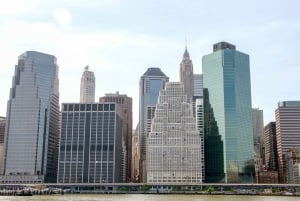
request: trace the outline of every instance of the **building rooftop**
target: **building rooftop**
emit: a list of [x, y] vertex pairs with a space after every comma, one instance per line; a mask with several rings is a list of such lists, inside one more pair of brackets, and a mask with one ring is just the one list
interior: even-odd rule
[[213, 45], [213, 52], [215, 52], [219, 50], [229, 49], [236, 50], [236, 49], [235, 45], [222, 41], [222, 42], [217, 43]]
[[166, 76], [161, 70], [160, 68], [155, 67], [151, 67], [147, 69], [147, 71], [142, 75], [147, 76]]
[[296, 101], [283, 101], [278, 103], [278, 107], [300, 107], [300, 101], [298, 100]]

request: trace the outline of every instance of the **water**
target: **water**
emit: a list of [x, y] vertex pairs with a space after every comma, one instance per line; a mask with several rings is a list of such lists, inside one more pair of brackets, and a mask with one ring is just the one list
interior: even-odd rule
[[71, 195], [59, 195], [37, 196], [29, 196], [25, 197], [19, 196], [0, 196], [0, 201], [295, 201], [299, 201], [299, 197], [279, 196], [253, 196], [225, 195], [227, 196], [221, 195], [156, 195], [134, 194], [120, 194], [116, 195], [98, 194], [89, 195], [85, 194], [73, 194]]

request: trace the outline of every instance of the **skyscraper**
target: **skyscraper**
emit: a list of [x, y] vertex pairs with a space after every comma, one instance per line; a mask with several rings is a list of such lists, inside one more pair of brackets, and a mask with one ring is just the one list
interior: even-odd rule
[[236, 50], [234, 45], [224, 42], [220, 42], [213, 46], [214, 52], [210, 54], [203, 56], [202, 60], [203, 76], [203, 87], [208, 89], [209, 99], [220, 134], [224, 143], [224, 162], [225, 182], [231, 183], [234, 182], [252, 182], [254, 169], [253, 162], [253, 129], [251, 103], [250, 69], [249, 62], [249, 56]]
[[4, 138], [5, 130], [5, 126], [6, 118], [1, 116], [0, 117], [0, 171], [2, 170], [3, 162], [3, 146]]
[[132, 165], [131, 167], [132, 159], [132, 98], [125, 95], [119, 94], [119, 92], [114, 93], [116, 94], [106, 94], [104, 95], [106, 96], [98, 98], [100, 103], [111, 102], [116, 103], [120, 109], [122, 113], [126, 127], [126, 131], [124, 135], [125, 144], [126, 148], [126, 156], [127, 160], [126, 165], [127, 173], [126, 177], [128, 182], [132, 181], [133, 179], [131, 174], [132, 170]]
[[192, 108], [192, 104], [187, 101], [187, 97], [184, 93], [184, 87], [182, 83], [178, 82], [170, 82], [166, 84], [165, 89], [160, 91], [159, 98], [154, 117], [152, 121], [151, 130], [149, 134], [147, 146], [147, 183], [202, 183], [202, 178], [201, 137], [197, 130], [195, 118], [193, 117]]
[[125, 144], [123, 136], [123, 132], [125, 126], [118, 107], [115, 103], [104, 103], [82, 104], [64, 103], [62, 107], [61, 136], [59, 158], [58, 181], [60, 183], [121, 183], [126, 181], [125, 175], [126, 171], [125, 163], [126, 157], [126, 153]]
[[287, 152], [291, 149], [300, 149], [300, 101], [284, 101], [278, 103], [278, 107], [275, 112], [276, 122], [276, 136], [278, 153], [279, 163], [279, 179], [281, 183], [288, 183], [287, 158]]
[[81, 78], [80, 93], [80, 103], [94, 103], [95, 99], [95, 77], [93, 72], [91, 71], [89, 71], [89, 66], [86, 66]]
[[7, 107], [7, 117], [4, 144], [3, 176], [0, 179], [3, 182], [31, 183], [52, 182], [56, 181], [58, 147], [59, 139], [59, 104], [58, 81], [58, 68], [55, 56], [33, 51], [29, 51], [19, 56], [18, 63], [15, 67], [15, 73], [13, 78], [12, 87], [10, 91], [10, 95]]
[[140, 176], [139, 180], [142, 182], [146, 182], [146, 142], [148, 134], [151, 128], [151, 122], [154, 115], [155, 108], [158, 100], [159, 92], [162, 89], [164, 89], [165, 85], [170, 79], [162, 72], [160, 68], [156, 68], [152, 67], [153, 68], [148, 68], [146, 72], [141, 76], [139, 84], [139, 92], [140, 92], [139, 96], [140, 100], [139, 105], [139, 133], [140, 155]]
[[187, 97], [188, 101], [192, 101], [192, 100], [194, 93], [194, 81], [193, 66], [192, 61], [187, 50], [187, 48], [185, 48], [185, 51], [183, 55], [183, 58], [180, 64], [180, 82], [182, 82], [184, 86], [184, 92]]
[[265, 153], [264, 157], [265, 165], [267, 170], [276, 171], [278, 171], [278, 153], [277, 148], [276, 133], [276, 129], [275, 122], [269, 122], [264, 128], [264, 137]]
[[254, 154], [255, 168], [256, 172], [260, 171], [262, 170], [263, 160], [263, 158], [262, 160], [264, 154], [263, 151], [263, 136], [264, 132], [263, 130], [264, 126], [263, 117], [263, 111], [258, 108], [254, 108], [252, 109], [253, 123], [253, 132], [254, 150]]
[[194, 84], [194, 88], [193, 92], [194, 92], [193, 96], [196, 97], [203, 97], [203, 75], [201, 74], [194, 74], [194, 79], [193, 77]]
[[204, 88], [203, 90], [204, 100], [204, 147], [205, 181], [207, 183], [213, 183], [224, 182], [224, 176], [225, 178], [224, 169], [224, 144], [221, 137], [215, 117], [214, 112], [211, 106], [209, 98], [208, 90]]

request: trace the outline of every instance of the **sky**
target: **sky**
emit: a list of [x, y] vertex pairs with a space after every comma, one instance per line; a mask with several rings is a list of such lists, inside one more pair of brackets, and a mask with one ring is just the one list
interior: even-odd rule
[[80, 92], [80, 79], [86, 65], [96, 74], [96, 99], [108, 93], [115, 93], [126, 94], [133, 98], [133, 128], [138, 122], [139, 88], [139, 80], [143, 73], [150, 67], [159, 67], [173, 81], [179, 81], [179, 67], [186, 44], [193, 63], [195, 73], [202, 73], [202, 56], [212, 53], [212, 45], [217, 42], [224, 41], [234, 44], [238, 50], [250, 55], [252, 106], [264, 110], [264, 124], [275, 120], [275, 110], [279, 101], [292, 100], [300, 100], [300, 11], [300, 0], [254, 0], [250, 1], [230, 0], [223, 1], [213, 0], [114, 0], [1, 0], [0, 19], [0, 116], [6, 116], [6, 108], [15, 67], [19, 56], [26, 51], [34, 50], [56, 56], [59, 69], [59, 79], [60, 103], [79, 102]]

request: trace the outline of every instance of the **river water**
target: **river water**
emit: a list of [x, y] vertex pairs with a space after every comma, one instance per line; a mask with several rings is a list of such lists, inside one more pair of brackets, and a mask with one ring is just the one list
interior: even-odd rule
[[136, 194], [116, 194], [110, 195], [104, 194], [91, 194], [93, 195], [85, 194], [71, 194], [66, 195], [62, 195], [34, 196], [0, 196], [0, 201], [300, 201], [299, 197], [287, 196], [251, 196], [229, 195], [158, 195]]

